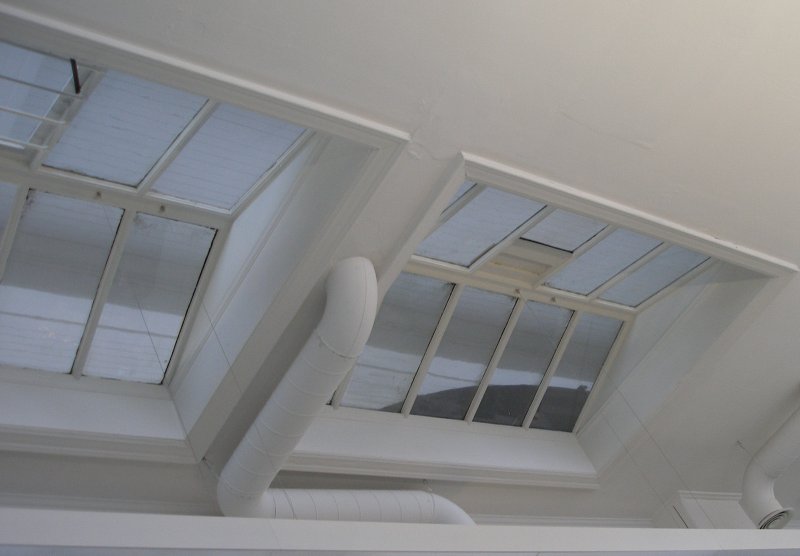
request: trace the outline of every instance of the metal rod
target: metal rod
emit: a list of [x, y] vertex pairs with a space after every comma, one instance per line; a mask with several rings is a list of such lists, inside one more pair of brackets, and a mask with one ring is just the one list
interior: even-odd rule
[[481, 380], [465, 417], [465, 421], [472, 422], [487, 389], [491, 381], [497, 366], [500, 361], [518, 321], [525, 307], [526, 303], [524, 299], [518, 298], [512, 310], [508, 320], [485, 372]]
[[542, 401], [550, 382], [558, 367], [565, 352], [582, 314], [579, 310], [572, 315], [565, 331], [561, 339], [554, 355], [537, 389], [536, 393], [522, 424], [522, 428], [528, 428], [530, 425]]
[[421, 361], [401, 410], [401, 413], [405, 416], [409, 415], [433, 359], [455, 310], [459, 299], [464, 288], [463, 284], [456, 284], [446, 304], [442, 314]]
[[125, 244], [135, 216], [135, 211], [125, 210], [117, 228], [115, 237], [93, 301], [89, 316], [73, 364], [71, 374], [78, 379], [82, 374], [101, 315], [115, 278], [116, 272], [122, 257]]
[[78, 72], [78, 66], [76, 61], [74, 58], [70, 58], [70, 62], [72, 74], [72, 80], [75, 94], [78, 95], [81, 93], [81, 87], [80, 78]]

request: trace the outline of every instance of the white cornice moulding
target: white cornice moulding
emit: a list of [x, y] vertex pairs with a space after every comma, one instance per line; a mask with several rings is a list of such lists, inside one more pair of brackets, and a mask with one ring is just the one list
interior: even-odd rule
[[10, 451], [56, 455], [78, 456], [180, 464], [195, 464], [196, 460], [186, 440], [177, 440], [137, 437], [88, 432], [79, 432], [64, 430], [0, 425], [0, 451]]
[[499, 525], [564, 527], [605, 527], [628, 528], [648, 528], [653, 527], [652, 520], [644, 518], [595, 517], [546, 516], [503, 515], [499, 514], [474, 514], [470, 514], [479, 525]]
[[470, 153], [462, 153], [467, 179], [495, 186], [563, 208], [585, 214], [639, 232], [656, 236], [664, 240], [711, 256], [717, 259], [737, 265], [771, 277], [777, 277], [798, 272], [798, 266], [788, 261], [689, 228], [674, 222], [599, 196], [579, 190], [571, 186]]

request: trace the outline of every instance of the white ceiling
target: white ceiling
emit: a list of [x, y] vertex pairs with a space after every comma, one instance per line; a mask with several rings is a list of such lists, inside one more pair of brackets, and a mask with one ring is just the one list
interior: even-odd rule
[[[364, 251], [386, 269], [412, 216], [417, 215], [445, 166], [462, 150], [504, 162], [711, 235], [797, 263], [800, 255], [800, 188], [796, 184], [800, 171], [800, 74], [795, 70], [800, 38], [796, 30], [800, 4], [789, 1], [524, 1], [406, 0], [402, 2], [293, 0], [288, 2], [194, 0], [117, 2], [98, 0], [13, 0], [5, 2], [171, 55], [349, 111], [408, 132], [413, 138], [352, 231], [352, 249]], [[646, 428], [685, 489], [736, 491], [744, 463], [794, 407], [799, 390], [796, 363], [800, 358], [800, 279], [794, 276], [775, 279], [760, 291], [716, 340]], [[786, 485], [783, 496], [792, 502], [800, 493]]]

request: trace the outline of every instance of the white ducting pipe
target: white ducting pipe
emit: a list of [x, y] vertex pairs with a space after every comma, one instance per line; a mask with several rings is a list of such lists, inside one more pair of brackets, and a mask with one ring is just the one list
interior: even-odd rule
[[800, 457], [800, 409], [797, 409], [786, 421], [767, 441], [751, 460], [745, 471], [742, 491], [741, 506], [757, 526], [761, 529], [782, 529], [791, 519], [795, 509], [783, 507], [775, 497], [774, 486], [775, 481], [788, 467]]
[[310, 425], [328, 401], [363, 349], [371, 331], [377, 308], [377, 282], [372, 264], [366, 258], [357, 257], [343, 260], [335, 266], [326, 282], [327, 301], [322, 319], [269, 399], [222, 471], [217, 488], [218, 503], [224, 515], [244, 517], [271, 517], [313, 519], [340, 519], [370, 521], [407, 521], [439, 523], [474, 523], [465, 512], [446, 499], [426, 492], [404, 491], [268, 490], [269, 486]]
[[473, 520], [456, 504], [436, 494], [420, 491], [386, 490], [268, 489], [258, 500], [255, 517], [291, 519], [392, 522], [454, 524], [474, 524]]

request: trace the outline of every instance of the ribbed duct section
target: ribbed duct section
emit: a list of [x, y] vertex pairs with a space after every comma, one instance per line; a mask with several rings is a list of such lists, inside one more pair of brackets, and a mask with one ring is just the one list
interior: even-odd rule
[[224, 515], [246, 517], [272, 517], [306, 519], [330, 519], [372, 521], [399, 521], [441, 523], [474, 523], [465, 512], [446, 499], [426, 492], [406, 491], [280, 490], [267, 489], [308, 428], [330, 398], [361, 352], [371, 332], [377, 308], [377, 283], [373, 266], [368, 259], [357, 257], [343, 260], [335, 266], [326, 282], [326, 307], [321, 321], [265, 405], [224, 468], [217, 486], [218, 503]]

